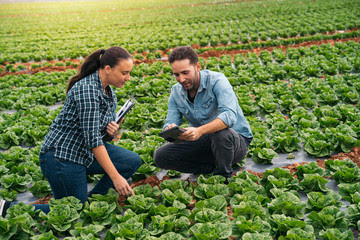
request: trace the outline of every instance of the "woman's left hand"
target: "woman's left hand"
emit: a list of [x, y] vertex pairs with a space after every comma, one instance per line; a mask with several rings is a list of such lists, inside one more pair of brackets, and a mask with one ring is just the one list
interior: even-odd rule
[[114, 121], [113, 121], [109, 123], [106, 128], [107, 133], [112, 137], [115, 138], [118, 133], [119, 128], [121, 123], [120, 121], [120, 124], [118, 124]]

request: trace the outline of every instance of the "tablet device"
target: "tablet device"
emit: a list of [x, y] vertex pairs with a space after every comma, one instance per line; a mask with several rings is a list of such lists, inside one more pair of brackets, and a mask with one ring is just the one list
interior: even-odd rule
[[173, 127], [164, 131], [163, 131], [158, 134], [166, 140], [170, 142], [171, 142], [177, 143], [182, 141], [184, 140], [179, 140], [178, 137], [181, 134], [186, 131], [186, 130], [177, 126]]
[[[129, 111], [135, 104], [136, 103], [130, 99], [126, 101], [126, 102], [116, 114], [116, 115], [115, 121], [118, 125], [120, 122]], [[105, 131], [102, 135], [103, 142], [104, 141], [111, 141], [111, 138], [109, 134]]]

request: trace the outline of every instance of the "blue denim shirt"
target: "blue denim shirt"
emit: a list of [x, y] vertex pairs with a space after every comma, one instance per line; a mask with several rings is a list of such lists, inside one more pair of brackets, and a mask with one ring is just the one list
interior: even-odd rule
[[193, 103], [189, 101], [187, 92], [180, 83], [175, 84], [172, 88], [169, 100], [169, 106], [164, 128], [169, 124], [173, 123], [179, 126], [182, 122], [183, 115], [188, 120], [190, 127], [198, 127], [208, 123], [217, 118], [221, 119], [228, 127], [233, 129], [243, 136], [250, 139], [253, 137], [250, 127], [240, 107], [236, 96], [229, 82], [224, 74], [207, 70], [202, 70], [200, 73], [200, 85]]

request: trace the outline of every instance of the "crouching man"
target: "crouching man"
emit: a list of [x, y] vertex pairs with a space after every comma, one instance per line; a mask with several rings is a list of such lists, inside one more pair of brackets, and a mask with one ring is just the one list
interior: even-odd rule
[[157, 167], [165, 169], [175, 170], [186, 173], [201, 174], [213, 173], [217, 175], [221, 175], [227, 178], [231, 177], [233, 170], [231, 165], [240, 162], [246, 155], [248, 147], [252, 140], [253, 136], [249, 124], [244, 116], [232, 87], [224, 74], [212, 71], [204, 70], [200, 71], [201, 67], [197, 54], [191, 47], [183, 46], [173, 50], [169, 56], [169, 61], [171, 65], [173, 73], [178, 83], [172, 87], [168, 108], [167, 117], [163, 129], [165, 130], [175, 126], [179, 126], [182, 122], [182, 118], [185, 117], [189, 123], [190, 127], [184, 129], [187, 131], [178, 136], [182, 143], [166, 143], [155, 151], [154, 156], [154, 160]]

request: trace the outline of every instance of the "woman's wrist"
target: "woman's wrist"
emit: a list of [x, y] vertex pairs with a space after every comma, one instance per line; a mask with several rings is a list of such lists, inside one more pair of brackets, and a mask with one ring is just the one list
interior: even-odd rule
[[115, 173], [111, 175], [109, 175], [110, 179], [114, 182], [120, 181], [120, 180], [124, 179], [119, 173]]

